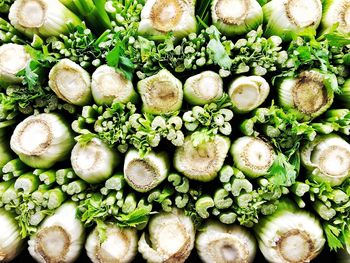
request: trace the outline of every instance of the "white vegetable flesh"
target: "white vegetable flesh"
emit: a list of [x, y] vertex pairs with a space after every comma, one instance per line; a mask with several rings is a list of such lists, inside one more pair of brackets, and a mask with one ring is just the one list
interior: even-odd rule
[[17, 223], [15, 219], [15, 215], [14, 215], [2, 208], [0, 208], [0, 262], [9, 262], [13, 260], [22, 250], [24, 241], [21, 236], [20, 230]]
[[273, 149], [270, 145], [259, 138], [246, 136], [238, 139], [234, 142], [231, 148], [231, 154], [234, 160], [235, 166], [245, 173], [246, 175], [254, 178], [257, 177], [262, 176], [267, 174], [274, 161], [276, 157]]
[[76, 216], [77, 205], [71, 202], [63, 204], [60, 208], [58, 208], [53, 215], [47, 217], [43, 223], [40, 226], [36, 234], [29, 239], [28, 243], [29, 247], [28, 248], [30, 254], [36, 261], [41, 263], [58, 262], [66, 263], [75, 262], [79, 255], [84, 242], [84, 228], [81, 222]]
[[[121, 228], [112, 223], [107, 223], [103, 234], [99, 232], [97, 227], [91, 232], [86, 241], [85, 248], [90, 259], [94, 263], [107, 263], [111, 262], [126, 263], [132, 262], [135, 257], [137, 253], [137, 245], [138, 241], [137, 232], [135, 228]], [[101, 236], [105, 236], [104, 240], [102, 240]]]
[[178, 262], [180, 263], [185, 262], [194, 247], [195, 235], [195, 231], [193, 223], [190, 217], [186, 216], [179, 209], [174, 209], [171, 213], [162, 212], [152, 217], [148, 227], [149, 235], [149, 242], [147, 241], [145, 232], [143, 233], [139, 241], [138, 246], [139, 251], [147, 262], [160, 263], [174, 263]]
[[55, 92], [58, 97], [67, 102], [75, 105], [84, 106], [88, 104], [91, 100], [92, 96], [91, 89], [91, 82], [89, 73], [77, 64], [69, 59], [62, 59], [50, 70], [49, 77], [49, 85], [51, 89]]
[[257, 248], [255, 238], [243, 227], [235, 225], [226, 225], [216, 222], [209, 222], [204, 226], [204, 230], [199, 232], [196, 238], [196, 249], [202, 261], [206, 263], [219, 263], [223, 262], [232, 263], [241, 263], [239, 262], [253, 263]]
[[74, 147], [71, 154], [71, 161], [72, 167], [75, 172], [80, 178], [89, 183], [93, 184], [102, 182], [108, 179], [113, 173], [114, 169], [119, 163], [119, 157], [116, 151], [112, 149], [98, 138], [94, 138], [86, 144], [78, 142]]
[[26, 164], [34, 168], [51, 168], [56, 162], [64, 160], [70, 152], [74, 144], [73, 136], [69, 126], [65, 123], [60, 115], [49, 113], [42, 113], [44, 114], [34, 115], [29, 117], [17, 125], [11, 138], [10, 144], [11, 148], [19, 157]]
[[195, 15], [195, 0], [148, 0], [142, 10], [140, 24], [138, 29], [140, 34], [147, 35], [163, 35], [169, 32], [173, 32], [174, 36], [178, 38], [184, 37], [190, 33], [195, 32], [197, 28], [196, 20]]
[[0, 46], [0, 82], [12, 84], [21, 83], [22, 79], [21, 77], [17, 77], [16, 74], [27, 66], [31, 58], [29, 54], [26, 51], [24, 46], [16, 44], [11, 43]]

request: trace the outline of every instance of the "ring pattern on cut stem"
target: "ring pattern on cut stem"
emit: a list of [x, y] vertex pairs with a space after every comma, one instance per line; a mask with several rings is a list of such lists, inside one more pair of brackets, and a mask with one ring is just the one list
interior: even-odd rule
[[234, 25], [238, 25], [243, 23], [243, 22], [246, 18], [249, 12], [250, 0], [238, 0], [240, 1], [234, 0], [220, 0], [216, 3], [215, 10], [216, 14], [219, 20], [226, 24]]
[[17, 16], [19, 19], [19, 24], [24, 27], [27, 28], [38, 28], [42, 27], [45, 22], [46, 18], [47, 6], [45, 2], [41, 0], [24, 0], [20, 2], [20, 5], [17, 12]]
[[183, 14], [183, 8], [180, 2], [180, 0], [159, 0], [154, 3], [154, 4], [151, 10], [151, 19], [153, 22], [154, 26], [158, 31], [163, 32], [165, 33], [170, 31], [175, 27], [177, 26], [180, 21]]

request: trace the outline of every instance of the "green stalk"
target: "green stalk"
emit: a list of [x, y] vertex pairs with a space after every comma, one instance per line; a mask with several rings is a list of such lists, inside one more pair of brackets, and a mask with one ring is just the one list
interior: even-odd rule
[[297, 196], [293, 196], [293, 199], [300, 209], [301, 208], [305, 208], [306, 204], [301, 197]]
[[178, 175], [180, 174], [173, 173], [168, 176], [168, 181], [172, 183], [175, 188], [176, 191], [180, 193], [187, 193], [189, 190], [190, 185], [189, 184], [189, 180], [185, 177]]
[[37, 226], [46, 218], [47, 214], [47, 212], [45, 211], [38, 211], [36, 212], [32, 215], [30, 216], [29, 220], [29, 224], [33, 226]]
[[120, 173], [113, 176], [107, 180], [106, 180], [105, 184], [105, 188], [109, 189], [110, 190], [114, 190], [118, 191], [124, 188], [125, 182], [123, 174]]
[[117, 199], [116, 196], [116, 192], [112, 191], [114, 192], [109, 193], [108, 195], [103, 202], [104, 204], [104, 205], [108, 206], [112, 206], [116, 203]]
[[70, 197], [70, 199], [74, 202], [78, 202], [81, 200], [79, 199], [77, 194], [75, 194]]
[[3, 180], [6, 181], [13, 180], [11, 179], [15, 178], [13, 174], [14, 173], [6, 173], [8, 174], [3, 174], [2, 177]]
[[122, 200], [124, 196], [124, 195], [123, 191], [117, 191], [116, 196], [117, 200]]
[[219, 216], [220, 223], [221, 222], [225, 224], [232, 224], [236, 221], [237, 217], [237, 216], [238, 215], [233, 212], [224, 212], [226, 213], [221, 213]]
[[72, 182], [67, 185], [66, 193], [69, 195], [72, 195], [80, 193], [84, 191], [87, 187], [87, 183], [85, 181], [81, 180], [77, 180]]
[[327, 207], [323, 202], [316, 200], [317, 201], [313, 202], [313, 207], [315, 210], [319, 215], [319, 216], [325, 220], [329, 221], [330, 220], [336, 215], [336, 211], [332, 208]]
[[234, 174], [233, 168], [232, 167], [228, 165], [224, 165], [221, 169], [220, 171], [220, 175], [219, 178], [222, 183], [227, 183], [231, 181], [231, 178]]
[[69, 183], [71, 180], [72, 179], [76, 178], [76, 174], [74, 172], [72, 168], [67, 168], [63, 169], [57, 170], [56, 175], [56, 181], [59, 185], [63, 185]]
[[124, 203], [124, 200], [118, 200], [116, 203], [116, 205], [120, 208], [122, 208]]
[[171, 212], [172, 208], [172, 202], [169, 198], [165, 198], [167, 199], [163, 200], [162, 204], [161, 202], [162, 210], [165, 212]]
[[181, 209], [185, 208], [189, 201], [189, 195], [187, 194], [183, 194], [185, 195], [177, 195], [175, 198], [175, 204], [177, 208]]
[[134, 193], [129, 193], [124, 200], [124, 202], [121, 208], [123, 213], [128, 214], [132, 212], [136, 209], [137, 203], [136, 197]]
[[0, 182], [0, 202], [2, 198], [2, 197], [6, 190], [12, 186], [14, 184], [15, 180], [10, 180], [12, 181]]
[[58, 208], [66, 199], [66, 196], [64, 192], [59, 188], [55, 188], [48, 191], [44, 194], [44, 197], [47, 201], [47, 206], [50, 210]]
[[333, 124], [331, 123], [312, 123], [311, 125], [313, 129], [314, 129], [319, 133], [324, 134], [328, 134], [332, 133], [335, 129]]
[[28, 167], [18, 158], [16, 159], [14, 159], [6, 163], [2, 169], [2, 172], [5, 173], [10, 173], [14, 172], [18, 170], [22, 170]]
[[40, 174], [46, 172], [44, 171], [48, 171], [45, 169], [35, 169], [33, 172], [33, 174], [39, 176]]
[[205, 219], [209, 218], [210, 215], [208, 211], [209, 209], [214, 207], [215, 205], [215, 203], [213, 199], [209, 196], [203, 196], [199, 198], [195, 204], [195, 209], [198, 214], [201, 218]]
[[40, 182], [39, 178], [35, 175], [31, 173], [26, 173], [18, 178], [15, 183], [14, 186], [15, 189], [19, 191], [21, 191], [25, 194], [29, 194], [33, 192], [39, 188]]
[[50, 170], [40, 173], [39, 177], [40, 181], [44, 182], [46, 185], [50, 185], [56, 182], [56, 171], [54, 170]]
[[19, 195], [18, 191], [15, 188], [13, 183], [11, 186], [7, 188], [4, 192], [2, 196], [2, 201], [4, 204], [8, 204], [16, 199], [18, 199]]
[[2, 18], [0, 18], [0, 41], [3, 43], [9, 43], [22, 44], [26, 41], [23, 41], [23, 36], [8, 22]]
[[270, 215], [272, 214], [277, 210], [278, 206], [277, 207], [278, 202], [273, 202], [275, 203], [266, 203], [260, 206], [262, 207], [260, 207], [262, 215]]
[[147, 200], [150, 203], [154, 202], [159, 199], [161, 194], [160, 189], [159, 191], [158, 189], [153, 191], [148, 195]]
[[223, 185], [223, 189], [224, 189], [229, 192], [233, 191], [232, 190], [232, 184], [230, 183], [226, 183]]
[[[97, 33], [101, 33], [108, 29], [112, 29], [111, 22], [107, 13], [104, 8], [106, 0], [71, 0], [70, 6], [73, 7], [74, 2], [74, 9], [77, 10], [87, 23], [89, 27], [94, 29]], [[70, 1], [68, 0], [64, 0], [60, 2], [67, 3]]]
[[253, 191], [253, 186], [250, 182], [249, 180], [245, 179], [234, 179], [232, 182], [232, 192], [233, 196], [237, 196], [236, 197], [240, 195], [243, 190], [245, 193], [249, 193]]
[[84, 200], [86, 197], [87, 196], [86, 193], [83, 192], [83, 193], [76, 194], [79, 200]]
[[39, 186], [37, 190], [32, 193], [31, 196], [32, 200], [38, 205], [40, 206], [43, 203], [44, 199], [44, 195], [49, 189], [50, 191], [50, 186], [45, 184], [43, 184]]
[[214, 195], [214, 203], [216, 208], [221, 209], [226, 209], [231, 207], [233, 203], [233, 202], [232, 198], [229, 197], [230, 193], [224, 189], [220, 189], [216, 191]]
[[101, 190], [100, 191], [102, 195], [108, 195], [111, 191], [112, 190], [105, 188], [107, 187], [103, 187], [99, 189]]
[[308, 191], [309, 193], [310, 187], [310, 186], [304, 183], [300, 182], [296, 182], [295, 184], [290, 187], [292, 188], [290, 188], [293, 193], [299, 197], [303, 197]]
[[349, 201], [349, 195], [343, 191], [339, 189], [335, 189], [329, 194], [329, 198], [337, 204], [341, 204], [345, 203]]
[[91, 105], [84, 106], [82, 110], [82, 117], [85, 119], [91, 119], [89, 118], [96, 120], [98, 118], [99, 114], [102, 114], [103, 112], [103, 108], [104, 107], [93, 104], [95, 105], [89, 106]]
[[220, 215], [221, 213], [221, 211], [215, 207], [214, 209], [213, 207], [211, 214], [216, 217]]
[[175, 186], [175, 190], [180, 193], [187, 193], [189, 191], [190, 185], [189, 180], [187, 178], [183, 177], [182, 179], [182, 183], [179, 185]]
[[269, 137], [274, 138], [279, 137], [281, 135], [281, 131], [277, 128], [274, 127], [270, 125], [263, 125], [262, 127], [262, 131]]
[[234, 199], [237, 205], [241, 208], [248, 208], [248, 207], [250, 203], [251, 202], [252, 202], [254, 198], [252, 194], [250, 193], [244, 193], [246, 194], [242, 194]]
[[339, 94], [339, 99], [343, 104], [346, 108], [350, 108], [350, 78], [346, 80], [341, 90], [342, 92], [340, 96]]
[[13, 172], [12, 173], [14, 177], [18, 177], [22, 175], [28, 171], [26, 170], [17, 170]]
[[255, 133], [258, 133], [254, 131], [254, 127], [255, 121], [254, 123], [253, 119], [246, 119], [241, 123], [240, 128], [243, 134], [247, 136], [256, 136], [259, 135]]

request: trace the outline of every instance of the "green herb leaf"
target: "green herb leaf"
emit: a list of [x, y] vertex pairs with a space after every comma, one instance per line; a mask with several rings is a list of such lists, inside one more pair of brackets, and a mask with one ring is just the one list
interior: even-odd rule
[[288, 162], [287, 158], [286, 157], [283, 153], [279, 152], [278, 152], [277, 156], [273, 164], [269, 170], [268, 172], [269, 176], [269, 180], [274, 184], [278, 186], [290, 186], [295, 183], [296, 177], [297, 177], [297, 173], [294, 166]]
[[341, 230], [329, 224], [324, 224], [324, 228], [323, 226], [326, 236], [328, 245], [331, 250], [333, 250], [337, 251], [338, 249], [342, 249], [343, 247], [342, 241], [341, 241], [339, 236], [341, 232]]

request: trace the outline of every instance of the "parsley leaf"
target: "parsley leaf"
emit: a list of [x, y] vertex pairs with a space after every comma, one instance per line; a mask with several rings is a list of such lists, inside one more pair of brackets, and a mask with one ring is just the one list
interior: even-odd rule
[[278, 186], [290, 186], [295, 183], [295, 182], [297, 175], [297, 171], [296, 171], [294, 166], [288, 161], [286, 156], [282, 153], [278, 152], [277, 156], [273, 164], [270, 168], [268, 172], [270, 178], [269, 178], [272, 183]]

